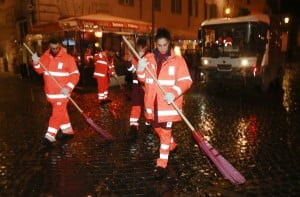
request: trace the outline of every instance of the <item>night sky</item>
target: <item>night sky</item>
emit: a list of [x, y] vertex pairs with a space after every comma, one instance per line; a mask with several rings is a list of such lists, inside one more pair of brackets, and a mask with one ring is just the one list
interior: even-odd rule
[[300, 1], [298, 0], [281, 0], [281, 13], [284, 14], [288, 14], [296, 16], [300, 16], [300, 5], [299, 7]]

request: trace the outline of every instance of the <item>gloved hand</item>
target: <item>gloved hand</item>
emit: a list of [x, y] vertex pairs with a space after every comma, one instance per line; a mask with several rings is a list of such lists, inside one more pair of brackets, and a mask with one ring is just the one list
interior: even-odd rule
[[143, 71], [145, 68], [149, 63], [146, 58], [143, 58], [139, 60], [138, 63], [137, 71]]
[[38, 53], [34, 53], [32, 56], [32, 59], [34, 64], [38, 64], [39, 63], [39, 59], [40, 59], [37, 54]]
[[60, 93], [65, 95], [66, 96], [70, 95], [68, 94], [70, 93], [68, 88], [62, 88], [60, 92]]
[[172, 100], [173, 102], [175, 98], [175, 95], [173, 93], [169, 92], [167, 92], [164, 97], [164, 100], [169, 104], [171, 104]]
[[132, 69], [132, 71], [130, 72], [135, 73], [137, 69], [133, 66]]

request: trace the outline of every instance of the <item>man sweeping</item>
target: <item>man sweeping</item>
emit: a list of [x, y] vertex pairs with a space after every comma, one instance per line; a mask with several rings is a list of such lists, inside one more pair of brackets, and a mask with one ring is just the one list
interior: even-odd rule
[[[47, 131], [43, 140], [43, 144], [50, 145], [56, 141], [56, 136], [59, 130], [62, 130], [63, 137], [73, 137], [74, 133], [69, 117], [67, 109], [67, 105], [69, 100], [68, 97], [71, 93], [78, 82], [80, 75], [77, 66], [73, 57], [66, 52], [57, 39], [49, 39], [49, 47], [39, 59], [37, 53], [32, 54], [33, 66], [36, 72], [43, 75], [44, 83], [44, 88], [47, 100], [52, 106], [52, 114], [49, 120], [48, 127]], [[60, 85], [56, 84], [57, 81]]]

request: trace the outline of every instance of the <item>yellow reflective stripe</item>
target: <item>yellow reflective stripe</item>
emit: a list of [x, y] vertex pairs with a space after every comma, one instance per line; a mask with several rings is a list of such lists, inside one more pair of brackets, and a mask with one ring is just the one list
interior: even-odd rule
[[49, 73], [47, 72], [45, 72], [45, 75], [59, 76], [69, 76], [69, 73], [67, 72], [57, 72], [49, 71]]
[[138, 74], [138, 77], [141, 78], [145, 78], [145, 74]]
[[160, 154], [160, 158], [162, 159], [166, 159], [167, 161], [168, 157], [168, 154]]
[[63, 94], [46, 94], [47, 98], [52, 99], [58, 99], [63, 98], [67, 98], [67, 96]]
[[80, 71], [76, 70], [72, 72], [71, 71], [70, 75], [75, 74], [79, 74], [79, 72]]
[[165, 144], [161, 144], [160, 147], [160, 149], [167, 150], [169, 150], [169, 145]]
[[175, 84], [175, 81], [173, 80], [160, 80], [162, 79], [158, 80], [161, 85], [171, 86]]
[[158, 116], [173, 116], [178, 115], [178, 112], [175, 110], [159, 110], [158, 112]]
[[176, 91], [178, 95], [181, 95], [182, 91], [180, 87], [176, 86], [171, 87]]
[[104, 64], [107, 65], [107, 62], [102, 60], [97, 60], [96, 63]]
[[72, 124], [69, 123], [61, 125], [60, 129], [61, 128], [62, 129], [66, 129], [71, 127], [71, 125]]
[[105, 77], [105, 74], [95, 72], [94, 75], [96, 76]]
[[70, 82], [68, 82], [67, 85], [69, 87], [72, 89], [76, 86]]
[[131, 71], [135, 70], [135, 68], [133, 64], [132, 64], [130, 68], [129, 68], [126, 70]]
[[138, 121], [138, 118], [130, 118], [130, 122], [134, 122]]
[[190, 76], [187, 76], [179, 78], [178, 77], [177, 81], [188, 80], [192, 80]]
[[53, 133], [57, 134], [55, 133], [57, 133], [57, 129], [56, 129], [52, 127], [48, 127], [47, 131]]

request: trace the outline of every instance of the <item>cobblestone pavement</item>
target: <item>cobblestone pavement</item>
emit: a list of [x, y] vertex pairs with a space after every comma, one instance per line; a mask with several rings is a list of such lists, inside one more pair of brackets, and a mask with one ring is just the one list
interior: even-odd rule
[[46, 130], [51, 108], [45, 99], [41, 81], [34, 79], [20, 79], [18, 76], [0, 72], [0, 196], [51, 196], [55, 197], [116, 196], [299, 196], [300, 159], [299, 150], [299, 130], [300, 114], [299, 110], [300, 96], [300, 65], [296, 65], [292, 68], [286, 69], [282, 92], [272, 92], [268, 94], [262, 94], [252, 89], [244, 90], [224, 86], [217, 90], [206, 89], [201, 83], [194, 83], [192, 89], [186, 94], [184, 113], [193, 125], [206, 136], [208, 141], [235, 167], [246, 177], [246, 184], [238, 186], [233, 185], [222, 177], [214, 165], [197, 146], [188, 127], [183, 122], [175, 124], [174, 135], [178, 145], [176, 152], [170, 155], [167, 177], [161, 180], [155, 180], [153, 173], [159, 145], [157, 136], [143, 125], [136, 139], [127, 134], [129, 118], [130, 104], [129, 88], [122, 91], [117, 87], [110, 87], [110, 96], [114, 101], [101, 108], [96, 99], [96, 87], [77, 88], [72, 97], [89, 117], [99, 126], [110, 132], [114, 137], [113, 142], [107, 142], [88, 124], [84, 118], [70, 102], [69, 109], [71, 120], [76, 133], [75, 137], [67, 141], [59, 140], [52, 149], [42, 149], [40, 142]]

